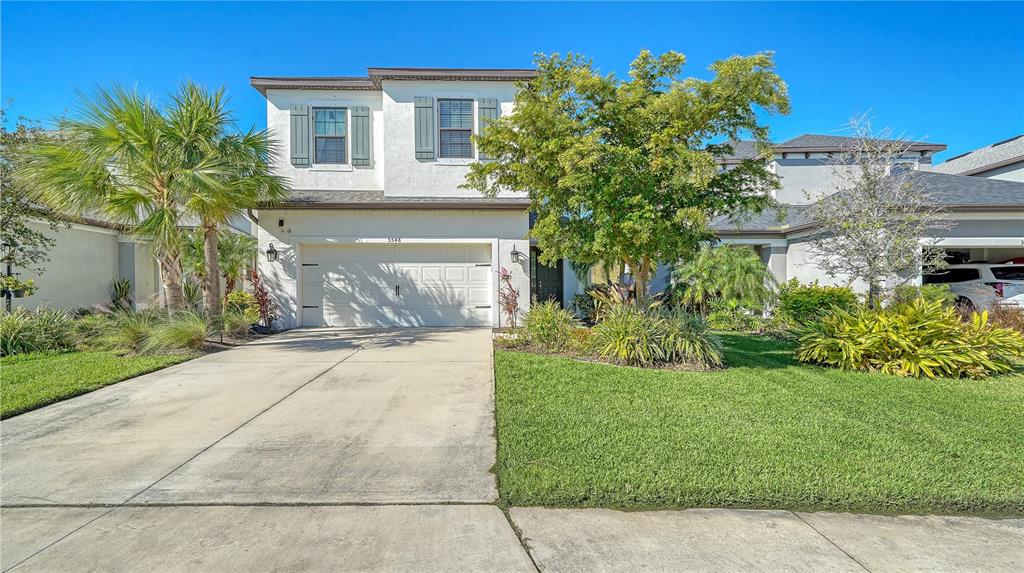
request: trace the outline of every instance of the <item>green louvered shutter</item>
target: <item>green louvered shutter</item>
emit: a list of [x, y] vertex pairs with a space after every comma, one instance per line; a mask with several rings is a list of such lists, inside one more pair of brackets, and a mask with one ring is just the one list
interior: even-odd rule
[[414, 97], [415, 105], [414, 115], [415, 125], [415, 153], [416, 159], [423, 160], [433, 160], [435, 157], [434, 134], [434, 110], [432, 97]]
[[351, 162], [353, 166], [369, 166], [371, 152], [370, 147], [371, 143], [370, 128], [370, 112], [369, 107], [361, 106], [351, 107], [351, 132], [352, 136], [351, 151]]
[[310, 166], [310, 148], [309, 113], [307, 105], [292, 105], [290, 112], [290, 155], [291, 163], [296, 166]]
[[[482, 135], [485, 131], [487, 123], [498, 118], [500, 111], [499, 105], [497, 99], [493, 98], [481, 98], [478, 102], [479, 111], [478, 122], [478, 133]], [[483, 151], [479, 151], [479, 160], [485, 160], [490, 159]]]

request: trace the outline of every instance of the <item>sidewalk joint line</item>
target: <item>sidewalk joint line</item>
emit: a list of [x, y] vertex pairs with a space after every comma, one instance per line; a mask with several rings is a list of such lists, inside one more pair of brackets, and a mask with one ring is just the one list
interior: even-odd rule
[[794, 511], [790, 511], [790, 513], [827, 541], [836, 548], [853, 561], [863, 569], [870, 572], [870, 569], [853, 556], [823, 533], [816, 528], [807, 521], [798, 513]]

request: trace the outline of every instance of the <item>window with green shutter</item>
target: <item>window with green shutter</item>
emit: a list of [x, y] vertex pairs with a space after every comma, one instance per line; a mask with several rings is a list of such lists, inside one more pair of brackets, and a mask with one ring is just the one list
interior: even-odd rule
[[473, 148], [471, 140], [473, 121], [473, 99], [438, 99], [439, 117], [439, 158], [473, 158]]
[[313, 112], [314, 134], [314, 163], [323, 164], [347, 164], [347, 108], [314, 108]]

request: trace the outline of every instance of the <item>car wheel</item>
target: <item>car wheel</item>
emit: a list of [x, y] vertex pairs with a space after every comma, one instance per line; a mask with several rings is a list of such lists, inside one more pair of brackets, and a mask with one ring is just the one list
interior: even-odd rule
[[955, 301], [955, 305], [960, 312], [968, 314], [972, 313], [976, 311], [976, 305], [968, 298], [962, 296], [958, 296]]

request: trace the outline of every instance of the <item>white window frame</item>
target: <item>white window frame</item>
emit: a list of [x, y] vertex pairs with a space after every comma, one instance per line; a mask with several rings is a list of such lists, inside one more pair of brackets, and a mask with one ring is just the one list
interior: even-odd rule
[[[436, 161], [438, 165], [468, 165], [476, 161], [478, 151], [472, 142], [472, 138], [476, 133], [478, 117], [478, 104], [476, 94], [460, 93], [436, 93], [435, 98], [436, 103], [435, 112], [435, 129]], [[470, 129], [471, 143], [471, 155], [467, 157], [441, 157], [441, 137], [440, 104], [441, 100], [467, 100], [471, 102], [471, 110], [472, 116]]]
[[[309, 107], [311, 170], [316, 171], [352, 171], [351, 158], [351, 114], [352, 102], [339, 100], [317, 100], [306, 103]], [[319, 109], [345, 109], [345, 163], [318, 163], [316, 155], [315, 111]]]

